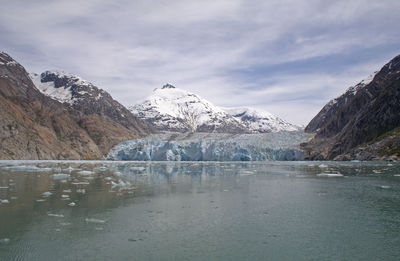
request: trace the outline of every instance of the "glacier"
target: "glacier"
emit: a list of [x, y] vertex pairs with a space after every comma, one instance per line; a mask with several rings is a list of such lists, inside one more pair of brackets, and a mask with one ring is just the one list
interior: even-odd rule
[[299, 148], [299, 144], [308, 140], [312, 136], [301, 131], [284, 131], [275, 133], [245, 134], [209, 133], [176, 133], [172, 132], [168, 133], [156, 134], [140, 139], [125, 141], [117, 145], [111, 149], [107, 156], [107, 160], [138, 161], [256, 161], [279, 160], [283, 161], [298, 160], [303, 160], [305, 155], [303, 151]]

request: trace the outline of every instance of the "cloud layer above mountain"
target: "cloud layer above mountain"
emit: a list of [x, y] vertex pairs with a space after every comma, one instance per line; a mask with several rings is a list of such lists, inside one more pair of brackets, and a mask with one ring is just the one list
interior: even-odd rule
[[53, 1], [5, 0], [2, 5], [3, 11], [0, 17], [0, 49], [12, 55], [30, 71], [39, 72], [49, 69], [65, 70], [79, 75], [108, 91], [117, 99], [128, 106], [147, 96], [153, 89], [168, 82], [180, 88], [194, 92], [221, 106], [251, 106], [265, 109], [293, 123], [306, 124], [326, 102], [367, 76], [400, 52], [400, 31], [396, 29], [400, 21], [400, 2], [393, 0], [371, 1], [367, 0], [343, 1], [291, 0], [251, 1], [228, 0], [180, 1], [146, 1], [63, 0]]

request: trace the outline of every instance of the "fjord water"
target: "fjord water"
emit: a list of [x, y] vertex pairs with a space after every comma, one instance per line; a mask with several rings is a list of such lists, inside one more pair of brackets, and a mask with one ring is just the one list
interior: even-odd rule
[[152, 162], [12, 161], [0, 161], [0, 260], [398, 260], [400, 253], [400, 165], [395, 163], [353, 162], [257, 162], [253, 163], [225, 162]]

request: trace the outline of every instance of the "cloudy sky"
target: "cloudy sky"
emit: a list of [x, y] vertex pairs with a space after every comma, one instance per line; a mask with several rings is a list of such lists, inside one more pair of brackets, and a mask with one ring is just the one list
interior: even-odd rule
[[168, 82], [180, 88], [194, 92], [220, 106], [250, 106], [267, 110], [293, 123], [306, 125], [326, 102], [335, 97], [379, 68], [400, 52], [400, 0], [337, 0], [333, 1], [303, 0], [246, 0], [157, 1], [149, 0], [122, 0], [118, 1], [90, 0], [81, 1], [69, 0], [46, 1], [42, 0], [2, 0], [0, 22], [0, 50], [7, 52], [23, 65], [30, 72], [40, 72], [50, 69], [62, 70], [77, 74], [109, 92], [112, 96], [126, 105], [131, 105], [148, 95], [152, 90]]

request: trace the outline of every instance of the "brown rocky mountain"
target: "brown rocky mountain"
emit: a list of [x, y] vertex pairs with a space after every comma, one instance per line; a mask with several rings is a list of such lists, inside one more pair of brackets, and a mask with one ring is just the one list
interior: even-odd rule
[[398, 159], [400, 148], [400, 132], [397, 127], [400, 127], [400, 56], [397, 56], [388, 63], [378, 72], [369, 79], [361, 82], [355, 86], [348, 89], [344, 94], [328, 103], [314, 118], [305, 129], [306, 132], [315, 133], [314, 138], [307, 143], [302, 145], [303, 149], [307, 151], [310, 159], [344, 160], [351, 159], [367, 160], [380, 159]]
[[[79, 103], [66, 102], [62, 103], [42, 93], [35, 85], [24, 68], [4, 52], [0, 52], [0, 159], [102, 159], [111, 147], [124, 140], [134, 139], [152, 132], [152, 128], [146, 123], [132, 115], [127, 109], [111, 98], [109, 94], [91, 85], [91, 91], [102, 94], [91, 98], [85, 93], [84, 86], [75, 86], [73, 90], [67, 88], [63, 85], [54, 84], [54, 88], [61, 88], [72, 93], [75, 89], [79, 96]], [[50, 81], [51, 75], [47, 75], [47, 78], [43, 77], [44, 81]]]

